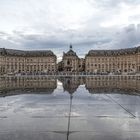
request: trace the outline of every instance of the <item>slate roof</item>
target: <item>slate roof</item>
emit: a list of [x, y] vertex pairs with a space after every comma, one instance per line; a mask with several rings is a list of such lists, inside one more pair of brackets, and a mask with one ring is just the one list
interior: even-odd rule
[[131, 48], [122, 49], [114, 50], [90, 50], [86, 56], [111, 56], [122, 55], [131, 54], [135, 54], [139, 52], [140, 52], [140, 45], [139, 47]]
[[74, 50], [70, 50], [66, 53], [64, 54], [67, 56], [77, 56], [76, 52], [72, 51]]
[[24, 57], [29, 56], [30, 57], [45, 56], [55, 56], [55, 55], [52, 51], [48, 50], [44, 50], [32, 51], [26, 51], [18, 50], [10, 49], [0, 48], [0, 55], [16, 56], [26, 56]]
[[74, 56], [78, 57], [76, 53], [76, 51], [75, 53], [72, 49], [72, 45], [70, 45], [70, 50], [68, 52], [64, 53], [63, 57], [64, 56]]

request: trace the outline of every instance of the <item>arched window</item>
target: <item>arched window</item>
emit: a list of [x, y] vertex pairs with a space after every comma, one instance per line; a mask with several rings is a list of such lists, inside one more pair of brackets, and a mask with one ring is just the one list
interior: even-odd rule
[[67, 65], [71, 64], [70, 63], [69, 59], [67, 62]]

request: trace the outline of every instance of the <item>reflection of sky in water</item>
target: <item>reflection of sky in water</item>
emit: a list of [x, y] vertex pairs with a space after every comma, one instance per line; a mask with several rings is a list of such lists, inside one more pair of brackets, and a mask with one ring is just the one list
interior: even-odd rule
[[[8, 137], [8, 135], [3, 135], [7, 133], [13, 135], [14, 139], [17, 140], [14, 136], [16, 131], [17, 138], [22, 137], [28, 138], [29, 134], [28, 132], [32, 133], [36, 132], [37, 137], [33, 139], [39, 138], [43, 136], [49, 139], [55, 139], [59, 138], [66, 139], [62, 135], [66, 136], [68, 129], [68, 119], [70, 114], [70, 132], [69, 138], [73, 139], [80, 139], [79, 136], [83, 136], [81, 139], [84, 139], [86, 135], [88, 138], [93, 139], [92, 134], [95, 137], [103, 138], [103, 135], [108, 136], [105, 140], [110, 138], [120, 140], [123, 138], [140, 138], [139, 134], [140, 130], [140, 123], [139, 119], [140, 115], [140, 98], [138, 89], [134, 91], [133, 84], [135, 87], [139, 84], [139, 80], [135, 79], [131, 85], [128, 78], [127, 84], [130, 86], [125, 86], [129, 88], [127, 89], [123, 88], [125, 85], [118, 87], [117, 83], [115, 88], [110, 86], [103, 91], [101, 79], [99, 85], [95, 85], [95, 80], [88, 79], [66, 78], [62, 78], [58, 80], [56, 78], [55, 80], [45, 79], [46, 87], [43, 84], [43, 87], [33, 87], [33, 83], [31, 88], [14, 88], [12, 86], [5, 93], [6, 94], [4, 97], [4, 92], [0, 93], [3, 95], [0, 98], [0, 137]], [[71, 100], [71, 114], [70, 111], [70, 102]], [[45, 131], [48, 135], [44, 135]], [[112, 82], [108, 80], [109, 84]], [[89, 91], [93, 91], [90, 94]], [[60, 136], [56, 135], [60, 133]], [[69, 81], [67, 85], [68, 79]], [[85, 134], [83, 137], [84, 132]]]

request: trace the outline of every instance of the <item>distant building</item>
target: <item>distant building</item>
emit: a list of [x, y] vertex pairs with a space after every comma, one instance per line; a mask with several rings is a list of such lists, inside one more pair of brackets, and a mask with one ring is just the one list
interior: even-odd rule
[[84, 62], [85, 62], [84, 59], [80, 59], [77, 55], [76, 52], [73, 51], [72, 46], [71, 44], [70, 47], [69, 51], [65, 53], [66, 52], [63, 53], [62, 62], [59, 63], [59, 69], [65, 72], [77, 72], [84, 71], [84, 65], [85, 67]]
[[10, 49], [0, 48], [0, 72], [1, 74], [16, 73], [41, 73], [56, 72], [57, 69], [56, 68], [57, 58], [52, 51], [26, 51], [14, 50]]
[[57, 64], [57, 58], [55, 54], [51, 51], [24, 51], [1, 48], [0, 49], [0, 74], [21, 73], [33, 74], [48, 73], [54, 73], [58, 71], [59, 72], [69, 73], [74, 72], [74, 73], [78, 72], [82, 72], [90, 74], [120, 74], [125, 73], [129, 74], [134, 73], [140, 73], [140, 45], [139, 47], [123, 49], [113, 50], [91, 50], [86, 54], [85, 58], [79, 58], [77, 54], [73, 50], [72, 45], [70, 45], [70, 47], [69, 51], [65, 53], [65, 51], [63, 54], [62, 61]]
[[86, 56], [85, 57], [85, 72], [96, 73], [135, 73], [140, 72], [140, 47], [137, 47], [135, 48], [122, 49], [116, 50], [90, 50]]
[[59, 62], [58, 62], [57, 66], [57, 70], [60, 72], [64, 71], [63, 70], [63, 62], [61, 61]]

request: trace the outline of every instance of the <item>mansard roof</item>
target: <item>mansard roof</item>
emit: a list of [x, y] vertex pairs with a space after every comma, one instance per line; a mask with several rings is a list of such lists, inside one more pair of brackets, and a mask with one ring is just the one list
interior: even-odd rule
[[70, 50], [66, 53], [64, 54], [67, 56], [77, 56], [76, 52], [72, 51], [74, 50]]
[[131, 54], [135, 54], [139, 52], [140, 52], [140, 45], [139, 47], [131, 48], [122, 49], [114, 50], [90, 50], [86, 56], [111, 56], [122, 55]]
[[30, 57], [43, 56], [55, 56], [53, 52], [49, 50], [45, 50], [31, 51], [26, 51], [18, 50], [10, 49], [0, 48], [0, 55], [15, 56], [26, 56]]
[[75, 53], [72, 49], [72, 45], [70, 45], [70, 48], [68, 52], [64, 53], [64, 56], [74, 56], [78, 57], [76, 53], [76, 51]]

